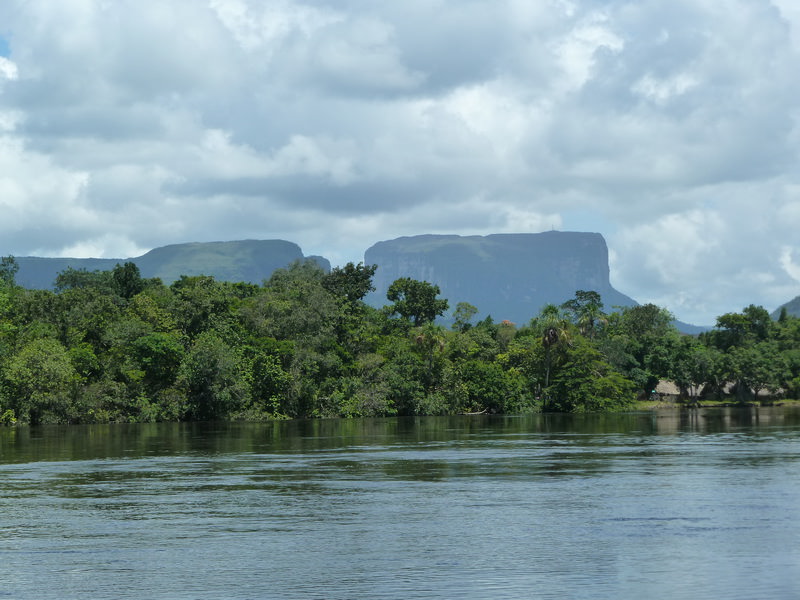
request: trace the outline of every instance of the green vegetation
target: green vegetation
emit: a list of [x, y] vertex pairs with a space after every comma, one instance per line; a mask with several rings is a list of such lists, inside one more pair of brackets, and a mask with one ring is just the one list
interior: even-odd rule
[[778, 308], [771, 314], [772, 319], [778, 320], [783, 312], [789, 315], [800, 317], [800, 296], [798, 296]]
[[698, 337], [683, 336], [674, 329], [670, 313], [653, 305], [629, 307], [606, 314], [599, 294], [582, 290], [561, 306], [549, 305], [523, 326], [486, 319], [473, 324], [477, 307], [457, 302], [449, 331], [434, 321], [450, 307], [435, 285], [406, 278], [395, 280], [387, 295], [390, 305], [377, 310], [362, 301], [373, 288], [374, 266], [350, 264], [327, 273], [310, 259], [276, 271], [262, 285], [222, 282], [205, 275], [183, 276], [167, 287], [158, 279], [143, 279], [136, 265], [128, 262], [109, 271], [65, 270], [57, 276], [55, 291], [23, 289], [15, 284], [16, 264], [12, 256], [0, 261], [0, 423], [70, 423], [178, 420], [258, 420], [291, 418], [548, 411], [588, 412], [618, 410], [634, 406], [637, 398], [650, 399], [659, 380], [672, 380], [692, 402], [700, 393], [749, 403], [765, 392], [796, 396], [800, 390], [800, 319], [784, 313], [774, 322], [763, 308], [753, 306], [719, 317], [716, 329]]

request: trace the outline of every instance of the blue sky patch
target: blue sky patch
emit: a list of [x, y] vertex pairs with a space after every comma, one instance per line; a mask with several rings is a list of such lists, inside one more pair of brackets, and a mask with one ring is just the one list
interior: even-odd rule
[[10, 55], [10, 47], [8, 41], [0, 35], [0, 56], [7, 57]]

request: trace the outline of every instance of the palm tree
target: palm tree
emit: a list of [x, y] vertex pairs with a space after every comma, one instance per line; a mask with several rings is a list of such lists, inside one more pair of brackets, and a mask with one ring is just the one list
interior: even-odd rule
[[545, 351], [545, 388], [549, 387], [550, 374], [552, 362], [552, 349], [558, 346], [569, 342], [569, 337], [567, 321], [560, 309], [555, 304], [547, 304], [541, 310], [539, 315], [535, 321], [541, 332], [541, 338], [543, 347]]
[[578, 316], [578, 326], [582, 335], [586, 335], [589, 339], [593, 339], [595, 335], [596, 329], [598, 323], [607, 323], [606, 315], [602, 310], [602, 304], [591, 303], [584, 306]]
[[561, 308], [571, 313], [574, 323], [579, 327], [580, 333], [592, 339], [595, 333], [595, 328], [597, 323], [606, 321], [600, 294], [594, 291], [577, 290], [574, 298], [562, 304]]

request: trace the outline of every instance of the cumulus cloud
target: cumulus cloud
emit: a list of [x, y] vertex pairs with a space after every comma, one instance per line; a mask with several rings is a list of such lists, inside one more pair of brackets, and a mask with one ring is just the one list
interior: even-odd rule
[[614, 285], [639, 300], [659, 302], [687, 321], [712, 324], [716, 315], [756, 302], [770, 309], [800, 293], [796, 267], [800, 253], [800, 183], [796, 168], [800, 138], [800, 83], [794, 75], [800, 54], [800, 11], [791, 0], [635, 2], [624, 0], [449, 0], [394, 3], [282, 0], [176, 0], [166, 3], [89, 0], [6, 0], [0, 4], [0, 209], [0, 254], [127, 256], [170, 242], [283, 237], [336, 262], [361, 259], [365, 248], [378, 240], [427, 232], [474, 234], [557, 229], [599, 230], [609, 241]]
[[1, 56], [0, 57], [0, 78], [8, 80], [13, 80], [17, 79], [18, 75], [18, 71], [16, 65], [11, 61]]
[[[693, 208], [657, 217], [648, 222], [623, 228], [610, 238], [621, 258], [616, 267], [616, 283], [623, 289], [640, 288], [637, 299], [669, 307], [677, 315], [708, 324], [709, 316], [736, 311], [751, 303], [760, 303], [772, 309], [797, 295], [800, 280], [794, 279], [792, 257], [798, 221], [790, 216], [800, 208], [792, 190], [774, 182], [745, 185], [730, 183], [688, 193]], [[686, 200], [676, 200], [676, 205], [686, 205]]]
[[783, 246], [781, 250], [780, 261], [781, 265], [788, 275], [796, 282], [800, 283], [800, 260], [795, 261], [795, 249], [789, 246]]

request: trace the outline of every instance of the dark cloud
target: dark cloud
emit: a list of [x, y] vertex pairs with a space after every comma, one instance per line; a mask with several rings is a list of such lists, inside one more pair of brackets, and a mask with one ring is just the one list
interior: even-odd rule
[[279, 176], [268, 178], [239, 178], [228, 180], [208, 180], [196, 179], [165, 185], [164, 192], [178, 196], [192, 196], [196, 197], [221, 196], [232, 198], [247, 197], [269, 199], [271, 203], [285, 209], [304, 207], [314, 210], [334, 212], [343, 216], [353, 216], [396, 212], [429, 202], [430, 182], [410, 182], [362, 181], [347, 184], [333, 185], [328, 181], [307, 177]]

